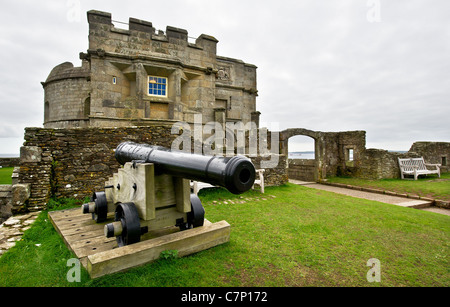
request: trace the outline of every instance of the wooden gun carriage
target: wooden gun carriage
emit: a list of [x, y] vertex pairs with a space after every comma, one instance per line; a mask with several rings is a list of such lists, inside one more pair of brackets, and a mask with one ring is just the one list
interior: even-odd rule
[[176, 226], [183, 230], [199, 227], [203, 225], [205, 212], [200, 200], [195, 194], [191, 194], [190, 187], [190, 180], [196, 180], [227, 188], [232, 193], [239, 194], [248, 190], [253, 186], [255, 179], [255, 169], [251, 161], [247, 158], [242, 156], [226, 157], [199, 155], [181, 152], [175, 152], [163, 147], [127, 142], [121, 144], [116, 148], [115, 155], [117, 161], [124, 166], [106, 182], [104, 191], [94, 193], [89, 203], [82, 205], [83, 214], [91, 213], [93, 218], [98, 224], [106, 221], [109, 213], [114, 213], [114, 222], [104, 225], [104, 232], [107, 237], [115, 237], [119, 246], [129, 245], [140, 241], [141, 236], [151, 230], [155, 230], [170, 226]]

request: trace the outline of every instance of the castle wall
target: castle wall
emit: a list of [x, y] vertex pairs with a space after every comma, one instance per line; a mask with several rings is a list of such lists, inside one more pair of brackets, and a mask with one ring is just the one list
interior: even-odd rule
[[84, 60], [82, 67], [74, 67], [72, 63], [63, 63], [55, 67], [51, 72], [45, 82], [41, 82], [44, 88], [44, 125], [48, 127], [58, 127], [62, 126], [73, 127], [84, 126], [90, 112], [85, 107], [89, 107], [89, 103], [91, 88], [88, 80], [89, 74], [89, 64]]
[[[128, 141], [164, 146], [170, 148], [177, 135], [170, 134], [172, 126], [159, 124], [146, 127], [88, 128], [59, 129], [39, 128], [25, 128], [25, 144], [21, 149], [21, 156], [19, 178], [19, 184], [29, 184], [30, 197], [26, 209], [33, 211], [43, 209], [51, 196], [83, 199], [87, 196], [91, 196], [94, 191], [104, 190], [104, 182], [121, 167], [114, 157], [114, 150], [121, 142]], [[278, 185], [287, 182], [286, 163], [286, 156], [278, 156], [279, 163], [273, 168], [267, 169], [264, 175], [266, 185]], [[260, 168], [263, 156], [252, 158], [256, 168]]]
[[[218, 112], [224, 115], [224, 121], [252, 121], [252, 113], [256, 112], [256, 66], [234, 59], [216, 56], [218, 40], [211, 36], [202, 34], [193, 43], [188, 41], [188, 32], [183, 29], [167, 26], [165, 31], [156, 31], [151, 22], [130, 18], [128, 30], [114, 27], [110, 13], [90, 10], [87, 14], [89, 25], [89, 48], [86, 53], [79, 53], [83, 63], [82, 67], [75, 67], [70, 63], [64, 63], [54, 68], [47, 79], [43, 84], [45, 93], [45, 112], [44, 127], [82, 127], [87, 126], [106, 127], [123, 126], [134, 120], [165, 120], [193, 122], [194, 114], [202, 114], [204, 122], [215, 121]], [[155, 95], [149, 92], [149, 75], [166, 78], [165, 95]]]

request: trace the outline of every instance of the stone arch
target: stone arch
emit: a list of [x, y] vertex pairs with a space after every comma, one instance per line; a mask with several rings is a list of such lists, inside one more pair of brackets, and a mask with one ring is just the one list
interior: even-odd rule
[[320, 173], [319, 171], [321, 163], [320, 154], [320, 132], [318, 132], [302, 128], [290, 128], [280, 132], [281, 153], [288, 157], [289, 149], [289, 138], [296, 136], [304, 136], [311, 137], [314, 141], [315, 160], [307, 160], [297, 159], [293, 160], [289, 159], [287, 165], [289, 178], [293, 179], [297, 179], [307, 181], [318, 181], [320, 178]]

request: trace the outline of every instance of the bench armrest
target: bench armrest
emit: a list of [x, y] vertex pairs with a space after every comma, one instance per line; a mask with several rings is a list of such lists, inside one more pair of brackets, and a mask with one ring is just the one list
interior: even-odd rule
[[425, 166], [433, 166], [437, 168], [440, 168], [441, 166], [441, 164], [431, 164], [425, 163]]

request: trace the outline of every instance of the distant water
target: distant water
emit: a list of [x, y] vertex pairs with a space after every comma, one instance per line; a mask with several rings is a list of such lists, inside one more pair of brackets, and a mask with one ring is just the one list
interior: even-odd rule
[[315, 159], [315, 152], [313, 151], [308, 151], [306, 152], [289, 152], [288, 158], [291, 159]]
[[16, 158], [20, 157], [19, 154], [0, 154], [0, 158]]

